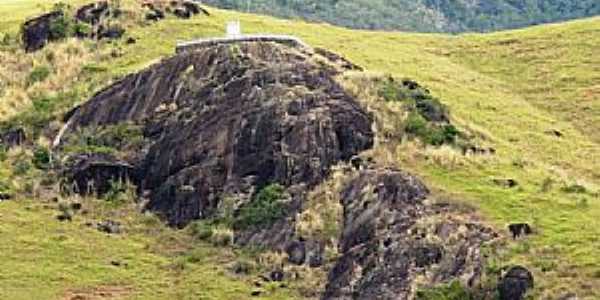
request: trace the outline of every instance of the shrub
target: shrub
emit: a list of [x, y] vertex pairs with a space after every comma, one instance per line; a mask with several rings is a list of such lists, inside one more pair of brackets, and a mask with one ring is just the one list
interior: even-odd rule
[[566, 193], [573, 193], [582, 194], [587, 192], [587, 190], [584, 186], [577, 184], [570, 184], [572, 185], [568, 185], [561, 188], [562, 191]]
[[133, 193], [132, 191], [133, 187], [127, 182], [120, 180], [110, 180], [110, 187], [108, 191], [103, 195], [103, 199], [108, 202], [112, 203], [117, 204], [123, 203], [130, 199]]
[[449, 284], [436, 287], [428, 289], [424, 289], [417, 291], [416, 296], [416, 300], [468, 300], [473, 298], [468, 291], [457, 281], [454, 281]]
[[256, 268], [256, 263], [250, 260], [246, 259], [240, 259], [233, 263], [233, 264], [230, 269], [236, 274], [242, 274], [247, 275], [253, 272]]
[[78, 37], [87, 37], [91, 35], [93, 30], [91, 26], [85, 23], [81, 22], [77, 22], [73, 24], [73, 26], [72, 30], [74, 35]]
[[72, 31], [73, 27], [71, 20], [67, 17], [63, 15], [63, 16], [55, 19], [50, 23], [49, 30], [49, 39], [53, 41], [63, 39], [73, 35]]
[[270, 184], [261, 189], [255, 196], [252, 201], [241, 208], [234, 224], [236, 228], [246, 228], [252, 226], [268, 226], [284, 216], [284, 205], [282, 201], [284, 196], [285, 189], [280, 184]]
[[23, 159], [17, 159], [13, 164], [13, 173], [18, 176], [21, 176], [27, 174], [31, 168], [31, 164], [27, 160]]
[[6, 32], [0, 41], [0, 44], [3, 46], [9, 46], [11, 43], [12, 38], [10, 34]]
[[38, 82], [41, 82], [45, 80], [50, 74], [51, 73], [49, 67], [45, 66], [38, 66], [34, 68], [33, 68], [31, 72], [29, 74], [26, 82], [28, 87]]
[[405, 131], [410, 135], [421, 138], [426, 144], [437, 146], [444, 144], [452, 144], [456, 142], [456, 138], [461, 134], [456, 127], [450, 124], [444, 124], [442, 125], [428, 122], [424, 117], [417, 113], [411, 112], [405, 123]]
[[214, 246], [223, 247], [229, 246], [233, 244], [234, 239], [234, 235], [232, 230], [227, 228], [217, 228], [212, 231], [212, 235], [210, 239], [211, 242]]
[[49, 166], [51, 162], [51, 155], [49, 150], [45, 147], [37, 147], [34, 151], [33, 155], [32, 162], [35, 167], [39, 169], [47, 169]]
[[420, 115], [413, 112], [411, 113], [410, 113], [406, 121], [405, 126], [405, 131], [410, 134], [421, 137], [427, 135], [427, 125], [428, 125], [425, 119]]
[[205, 241], [210, 239], [212, 237], [213, 233], [213, 226], [204, 221], [197, 221], [190, 224], [189, 227], [190, 234], [196, 239]]
[[2, 162], [6, 160], [8, 156], [7, 151], [8, 153], [7, 147], [0, 143], [0, 162]]

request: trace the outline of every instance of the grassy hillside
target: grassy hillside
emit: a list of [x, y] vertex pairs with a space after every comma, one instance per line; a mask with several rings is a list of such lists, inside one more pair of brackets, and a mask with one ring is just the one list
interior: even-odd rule
[[528, 26], [538, 24], [591, 16], [600, 14], [600, 6], [596, 0], [544, 0], [525, 0], [517, 1], [497, 0], [493, 1], [471, 0], [313, 0], [294, 1], [290, 0], [206, 0], [205, 3], [225, 8], [277, 16], [325, 22], [351, 28], [397, 30], [423, 32], [483, 32]]
[[[26, 54], [9, 46], [0, 51], [0, 71], [4, 92], [0, 92], [0, 120], [31, 120], [43, 116], [42, 121], [55, 121], [58, 112], [65, 111], [114, 79], [171, 55], [178, 40], [222, 35], [225, 21], [240, 18], [245, 32], [294, 34], [313, 46], [326, 47], [347, 57], [373, 74], [390, 74], [399, 78], [410, 77], [425, 85], [450, 108], [455, 122], [463, 129], [475, 133], [478, 143], [496, 148], [496, 155], [466, 156], [449, 147], [435, 148], [397, 141], [383, 145], [373, 151], [377, 159], [389, 161], [420, 175], [435, 191], [436, 197], [448, 198], [478, 208], [482, 217], [503, 232], [508, 222], [530, 222], [537, 233], [524, 241], [510, 242], [501, 264], [512, 262], [524, 264], [533, 269], [536, 277], [536, 297], [560, 295], [564, 290], [576, 291], [582, 299], [600, 299], [600, 259], [598, 255], [600, 230], [600, 67], [600, 18], [491, 34], [452, 35], [388, 33], [349, 30], [327, 25], [279, 20], [272, 18], [211, 9], [212, 17], [199, 17], [184, 21], [173, 19], [135, 28], [127, 34], [138, 39], [137, 44], [127, 45], [123, 42], [103, 43], [97, 48], [89, 42], [73, 41], [53, 45], [36, 54]], [[0, 203], [2, 253], [13, 259], [0, 262], [0, 279], [10, 278], [12, 283], [0, 289], [9, 298], [28, 298], [43, 280], [44, 295], [60, 295], [71, 290], [118, 285], [136, 291], [131, 297], [183, 291], [176, 284], [206, 286], [203, 270], [214, 268], [227, 279], [220, 262], [215, 266], [213, 260], [203, 261], [186, 276], [170, 273], [159, 266], [171, 263], [183, 254], [153, 253], [143, 245], [162, 244], [159, 237], [141, 231], [114, 238], [94, 232], [77, 223], [65, 225], [56, 222], [34, 195], [27, 200]], [[36, 0], [13, 0], [0, 4], [0, 20], [0, 31], [15, 35], [20, 21], [26, 16], [40, 11]], [[52, 71], [47, 79], [26, 87], [22, 82], [37, 65], [49, 66]], [[23, 179], [9, 170], [15, 167], [5, 162], [0, 178], [25, 191]], [[134, 269], [117, 272], [103, 264], [111, 256], [124, 257]], [[520, 184], [509, 190], [494, 183], [497, 178], [512, 178]], [[45, 263], [44, 272], [38, 272], [38, 263], [24, 249], [36, 249]], [[30, 107], [31, 100], [37, 101], [43, 95], [53, 108]], [[203, 248], [217, 260], [224, 258], [208, 245]], [[215, 283], [215, 293], [226, 292], [231, 286]], [[106, 247], [108, 252], [87, 250], [90, 244]], [[355, 90], [366, 105], [371, 104], [364, 91]], [[64, 52], [73, 54], [55, 60], [48, 57]], [[276, 290], [272, 297], [287, 297], [286, 291]], [[161, 228], [166, 235], [177, 237], [182, 234]], [[339, 79], [353, 85], [358, 79], [349, 77]], [[241, 282], [239, 288], [247, 294], [248, 284]], [[81, 59], [74, 67], [71, 58]], [[20, 289], [6, 289], [19, 284]]]

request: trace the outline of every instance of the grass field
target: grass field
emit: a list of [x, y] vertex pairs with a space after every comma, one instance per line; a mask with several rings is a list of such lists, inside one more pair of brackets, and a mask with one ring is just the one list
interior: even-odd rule
[[[170, 19], [154, 24], [134, 28], [127, 34], [138, 39], [137, 44], [105, 43], [95, 51], [86, 43], [69, 41], [88, 55], [85, 65], [94, 66], [89, 82], [77, 81], [81, 69], [59, 75], [61, 63], [55, 62], [55, 71], [48, 80], [61, 76], [62, 88], [82, 90], [77, 101], [83, 101], [95, 90], [112, 79], [142, 68], [172, 54], [177, 41], [222, 35], [225, 22], [239, 18], [246, 33], [282, 33], [296, 35], [308, 43], [338, 52], [371, 72], [413, 78], [426, 86], [451, 109], [453, 120], [462, 128], [477, 133], [477, 141], [498, 150], [494, 157], [461, 157], [452, 161], [453, 155], [434, 149], [418, 149], [401, 144], [390, 153], [399, 165], [421, 176], [439, 197], [448, 197], [479, 208], [483, 218], [503, 231], [508, 222], [530, 222], [536, 231], [535, 236], [511, 244], [506, 254], [507, 261], [524, 264], [533, 269], [536, 277], [536, 298], [559, 296], [565, 289], [576, 291], [581, 299], [600, 299], [600, 160], [600, 17], [491, 34], [445, 35], [358, 31], [344, 29], [324, 24], [312, 24], [212, 9], [212, 16], [195, 18], [185, 21]], [[31, 200], [22, 202], [0, 203], [1, 226], [0, 251], [13, 259], [0, 262], [0, 279], [11, 278], [11, 286], [20, 286], [23, 291], [38, 289], [39, 278], [49, 283], [42, 288], [44, 295], [57, 295], [72, 287], [100, 286], [121, 283], [143, 294], [161, 290], [168, 294], [179, 289], [169, 283], [154, 290], [154, 283], [173, 277], [156, 266], [167, 263], [170, 258], [146, 252], [142, 244], [153, 244], [157, 239], [141, 234], [129, 236], [123, 240], [109, 238], [76, 225], [59, 225]], [[12, 0], [0, 2], [0, 31], [15, 34], [19, 23], [27, 16], [41, 11], [36, 4], [48, 1]], [[72, 259], [83, 247], [89, 253], [90, 243], [105, 248], [113, 255], [128, 256], [137, 269], [115, 273], [95, 264], [106, 258], [94, 252]], [[7, 119], [28, 107], [29, 94], [48, 88], [40, 85], [24, 92], [22, 104], [0, 95], [0, 119]], [[12, 69], [10, 76], [25, 77], [34, 65], [48, 63], [41, 54], [28, 55], [3, 49], [0, 58], [19, 56], [19, 61], [31, 59], [31, 64]], [[513, 178], [520, 184], [516, 189], [506, 189], [493, 183], [494, 178]], [[45, 267], [40, 271], [31, 253], [21, 249], [37, 249]], [[200, 273], [185, 280], [201, 280], [190, 284], [205, 284]], [[4, 295], [28, 298], [13, 288]], [[77, 274], [65, 271], [65, 265], [76, 265]], [[52, 241], [62, 235], [67, 239], [60, 246]], [[65, 45], [53, 45], [43, 51], [56, 51]], [[102, 55], [115, 49], [120, 53], [115, 57]], [[585, 189], [576, 193], [568, 188], [577, 185]], [[0, 286], [0, 296], [7, 289]], [[249, 288], [241, 283], [240, 290]], [[59, 276], [74, 276], [63, 280]]]

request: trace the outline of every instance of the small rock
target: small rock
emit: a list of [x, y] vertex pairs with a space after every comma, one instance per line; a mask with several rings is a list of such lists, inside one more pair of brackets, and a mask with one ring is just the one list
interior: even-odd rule
[[129, 37], [126, 41], [127, 44], [135, 44], [137, 41], [135, 38], [131, 37]]
[[98, 37], [101, 39], [105, 38], [110, 39], [117, 39], [121, 38], [124, 34], [125, 33], [125, 29], [119, 26], [111, 26], [105, 29], [99, 29], [98, 32]]
[[117, 222], [111, 220], [107, 220], [97, 224], [97, 229], [102, 232], [104, 232], [108, 234], [119, 234], [121, 231], [120, 224]]
[[64, 212], [66, 213], [61, 214], [56, 217], [57, 219], [58, 220], [62, 222], [69, 221], [69, 222], [72, 221], [72, 215], [70, 213]]
[[146, 20], [151, 21], [158, 21], [165, 18], [165, 16], [164, 12], [158, 9], [153, 8], [148, 12], [146, 13], [145, 18]]
[[288, 255], [288, 261], [293, 264], [300, 265], [301, 265], [305, 262], [306, 258], [306, 249], [304, 243], [299, 241], [292, 241], [286, 248], [286, 252]]
[[10, 194], [5, 192], [0, 192], [0, 202], [4, 201], [11, 200], [13, 199], [13, 195]]
[[71, 203], [71, 205], [70, 206], [72, 210], [77, 211], [81, 210], [82, 208], [82, 204], [78, 202], [74, 202], [76, 203]]
[[439, 263], [442, 257], [442, 249], [438, 246], [423, 246], [415, 249], [415, 263], [417, 267], [422, 268], [434, 264]]
[[179, 7], [175, 9], [173, 13], [178, 17], [181, 18], [185, 19], [189, 19], [192, 15], [192, 13], [188, 10], [182, 7]]
[[554, 129], [550, 129], [552, 130], [545, 131], [546, 134], [555, 136], [555, 137], [559, 138], [563, 137], [563, 133], [561, 131]]
[[284, 273], [282, 270], [278, 269], [279, 270], [275, 270], [270, 273], [270, 277], [271, 281], [278, 282], [282, 281], [284, 277]]
[[363, 160], [362, 158], [358, 156], [353, 156], [350, 161], [355, 170], [360, 170], [362, 168], [363, 164]]
[[521, 266], [515, 266], [510, 269], [506, 274], [500, 281], [498, 285], [499, 299], [502, 300], [522, 300], [528, 290], [534, 287], [534, 279], [532, 274], [525, 268]]
[[518, 182], [516, 180], [508, 178], [509, 179], [493, 179], [493, 182], [497, 185], [507, 188], [513, 188], [517, 186], [518, 186]]
[[529, 224], [525, 223], [513, 223], [515, 224], [510, 224], [508, 227], [513, 236], [513, 239], [516, 239], [522, 235], [529, 235], [533, 232]]
[[262, 293], [262, 291], [260, 290], [254, 290], [251, 292], [251, 296], [256, 297], [261, 295]]

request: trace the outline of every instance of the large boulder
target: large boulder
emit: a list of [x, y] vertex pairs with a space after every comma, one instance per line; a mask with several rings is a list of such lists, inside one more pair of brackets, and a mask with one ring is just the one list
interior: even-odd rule
[[57, 37], [53, 33], [53, 23], [64, 17], [63, 12], [59, 11], [52, 11], [54, 12], [47, 13], [32, 19], [24, 23], [22, 30], [22, 39], [26, 52], [33, 52], [43, 48], [49, 40], [50, 41], [55, 40]]
[[464, 223], [463, 219], [454, 217], [454, 213], [451, 208], [444, 206], [433, 206], [424, 201], [429, 193], [426, 187], [416, 178], [397, 170], [389, 169], [370, 169], [361, 171], [357, 177], [351, 180], [341, 194], [341, 200], [344, 207], [343, 231], [340, 242], [341, 255], [330, 272], [323, 299], [411, 299], [415, 292], [416, 282], [420, 276], [422, 284], [435, 285], [459, 278], [466, 287], [475, 286], [481, 275], [484, 262], [479, 248], [485, 243], [492, 241], [495, 237], [494, 231], [476, 223]]
[[78, 128], [107, 126], [126, 122], [142, 126], [149, 144], [143, 162], [133, 164], [140, 177], [138, 184], [141, 191], [146, 191], [150, 198], [147, 208], [158, 213], [174, 226], [183, 226], [192, 220], [212, 215], [224, 194], [239, 194], [248, 185], [260, 187], [270, 183], [278, 183], [284, 186], [302, 185], [313, 186], [322, 181], [329, 173], [330, 167], [341, 161], [350, 160], [354, 155], [373, 146], [372, 118], [333, 78], [341, 68], [334, 63], [322, 64], [325, 59], [307, 48], [294, 48], [271, 42], [247, 42], [233, 45], [217, 45], [183, 53], [168, 59], [139, 73], [128, 76], [97, 94], [73, 114], [67, 135], [75, 133]]
[[520, 266], [515, 266], [510, 268], [500, 281], [498, 285], [499, 299], [502, 300], [520, 300], [524, 299], [525, 295], [529, 289], [534, 288], [534, 280], [533, 276], [529, 270], [524, 267]]

